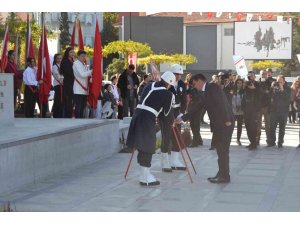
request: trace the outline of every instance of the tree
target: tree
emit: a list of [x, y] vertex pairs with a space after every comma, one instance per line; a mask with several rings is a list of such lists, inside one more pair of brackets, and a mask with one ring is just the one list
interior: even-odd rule
[[129, 41], [117, 41], [111, 42], [103, 48], [103, 57], [107, 57], [111, 54], [113, 54], [117, 53], [124, 56], [124, 63], [125, 67], [128, 65], [127, 56], [137, 51], [138, 57], [143, 56], [147, 56], [153, 53], [150, 46], [149, 45], [145, 43], [145, 44], [139, 42], [135, 42], [131, 40], [127, 40]]
[[254, 68], [254, 69], [263, 70], [267, 69], [268, 68], [274, 68], [281, 69], [284, 65], [285, 64], [280, 61], [266, 60], [261, 60], [263, 61], [259, 61], [251, 63], [250, 62], [250, 66]]
[[[111, 42], [118, 40], [118, 29], [113, 25], [116, 24], [118, 21], [118, 14], [113, 12], [104, 12], [103, 15], [103, 27], [101, 33], [101, 38], [103, 47], [104, 46]], [[118, 56], [118, 54], [112, 54], [103, 59], [103, 68], [105, 68], [112, 62], [113, 58], [117, 58]]]
[[300, 27], [298, 24], [298, 18], [300, 17], [300, 13], [298, 12], [294, 12], [292, 13], [284, 13], [284, 16], [289, 16], [293, 17], [292, 22], [292, 58], [291, 60], [283, 61], [284, 62], [284, 66], [282, 70], [282, 73], [287, 76], [290, 76], [291, 72], [294, 71], [299, 71], [300, 69], [300, 65], [296, 55], [299, 54], [300, 54]]
[[68, 17], [68, 13], [66, 12], [61, 12], [61, 16], [59, 20], [60, 26], [59, 25], [60, 35], [60, 47], [61, 49], [65, 49], [68, 44], [69, 46], [70, 42], [69, 24]]
[[106, 57], [111, 54], [115, 53], [122, 54], [126, 56], [125, 58], [127, 58], [127, 55], [136, 52], [138, 53], [138, 56], [147, 56], [151, 54], [152, 54], [152, 52], [151, 48], [148, 44], [144, 44], [139, 42], [135, 42], [131, 40], [127, 40], [129, 41], [117, 41], [111, 42], [103, 48], [103, 53], [104, 57]]
[[104, 46], [113, 41], [119, 40], [118, 39], [118, 30], [115, 26], [114, 28], [114, 24], [118, 22], [118, 15], [117, 13], [109, 12], [104, 12], [103, 15], [103, 28], [101, 32], [102, 43], [103, 45]]
[[108, 76], [110, 80], [110, 77], [116, 74], [121, 74], [124, 70], [125, 64], [123, 59], [119, 59], [115, 58], [112, 61], [112, 63], [108, 65], [107, 70]]
[[[13, 44], [17, 43], [16, 42], [16, 38], [18, 37], [18, 62], [19, 67], [24, 67], [25, 65], [25, 54], [27, 31], [27, 23], [26, 21], [22, 21], [16, 14], [16, 13], [11, 12], [13, 13], [9, 13], [7, 20], [8, 24], [10, 41], [12, 44], [10, 48], [8, 49], [12, 49]], [[31, 26], [31, 32], [36, 55], [37, 55], [39, 43], [41, 35], [42, 30], [39, 24], [35, 21], [33, 17], [32, 18], [30, 22]], [[53, 32], [49, 30], [47, 30], [47, 35], [48, 39], [54, 38], [54, 36], [55, 36]], [[2, 33], [0, 34], [3, 39], [4, 34], [4, 30], [2, 35]], [[1, 25], [0, 27], [0, 33], [1, 31]]]
[[151, 55], [143, 58], [139, 58], [138, 60], [138, 64], [150, 64], [150, 63], [151, 58], [153, 60], [155, 64], [165, 63], [167, 62], [171, 63], [175, 63], [183, 65], [192, 64], [197, 62], [197, 58], [190, 54], [187, 55], [183, 54], [179, 54], [167, 55], [161, 54], [159, 55]]

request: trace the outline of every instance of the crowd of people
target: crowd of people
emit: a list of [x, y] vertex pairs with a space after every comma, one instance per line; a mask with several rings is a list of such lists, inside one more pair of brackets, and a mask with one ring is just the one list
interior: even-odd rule
[[[245, 80], [231, 74], [221, 74], [218, 76], [214, 76], [213, 82], [218, 84], [224, 91], [231, 106], [237, 122], [237, 144], [241, 146], [241, 140], [242, 126], [244, 123], [250, 144], [246, 147], [250, 150], [255, 150], [261, 143], [261, 135], [262, 127], [264, 127], [266, 138], [266, 143], [268, 147], [272, 147], [277, 144], [278, 148], [283, 148], [285, 129], [288, 118], [290, 123], [297, 123], [296, 114], [298, 113], [299, 95], [298, 85], [300, 81], [300, 77], [296, 78], [291, 87], [286, 83], [284, 75], [278, 75], [276, 78], [272, 77], [272, 72], [271, 68], [266, 70], [261, 70], [259, 79], [257, 80], [254, 72], [250, 71], [248, 74], [248, 79]], [[279, 134], [276, 139], [276, 130], [278, 125], [279, 127]], [[262, 121], [264, 121], [264, 126], [262, 126]]]
[[37, 81], [37, 71], [35, 59], [29, 57], [26, 61], [26, 67], [23, 73], [18, 72], [15, 56], [15, 52], [11, 49], [8, 53], [8, 62], [5, 72], [14, 74], [14, 105], [17, 106], [17, 99], [21, 100], [20, 91], [24, 96], [24, 114], [26, 118], [32, 118], [37, 116], [35, 109], [37, 104], [40, 110], [40, 116], [44, 118], [50, 115], [46, 113], [51, 112], [52, 118], [104, 118], [108, 119], [115, 118], [121, 119], [124, 117], [132, 116], [142, 92], [144, 86], [152, 79], [150, 74], [144, 75], [140, 86], [140, 79], [134, 71], [135, 69], [134, 65], [129, 65], [122, 74], [117, 74], [111, 77], [110, 82], [104, 82], [101, 90], [99, 90], [98, 106], [96, 110], [90, 108], [87, 99], [89, 92], [89, 83], [92, 82], [92, 65], [87, 66], [87, 54], [84, 50], [79, 50], [75, 61], [75, 53], [73, 48], [69, 47], [65, 50], [63, 55], [59, 53], [55, 54], [53, 58], [52, 72], [52, 87], [54, 91], [54, 102], [51, 110], [49, 105], [40, 105], [38, 100], [38, 88], [44, 82], [41, 80]]
[[[131, 64], [121, 74], [112, 76], [109, 83], [105, 83], [99, 92], [98, 105], [96, 111], [88, 105], [89, 84], [92, 80], [92, 66], [87, 66], [87, 53], [82, 50], [78, 50], [76, 61], [74, 49], [70, 47], [65, 50], [63, 55], [59, 53], [55, 54], [52, 68], [53, 88], [55, 92], [52, 110], [53, 118], [103, 118], [107, 119], [116, 118], [132, 117], [127, 140], [127, 146], [139, 150], [138, 161], [141, 167], [140, 181], [141, 185], [158, 185], [159, 181], [150, 173], [152, 155], [155, 151], [156, 127], [158, 122], [162, 135], [161, 151], [162, 155], [162, 172], [169, 172], [187, 169], [180, 159], [178, 137], [181, 132], [181, 124], [184, 120], [189, 122], [193, 137], [190, 147], [196, 147], [204, 144], [199, 130], [206, 112], [209, 116], [212, 135], [210, 151], [217, 149], [219, 170], [215, 177], [207, 178], [211, 183], [223, 183], [230, 182], [229, 167], [229, 148], [235, 124], [237, 128], [237, 144], [241, 147], [241, 136], [244, 123], [249, 143], [247, 147], [251, 152], [261, 144], [261, 133], [264, 127], [267, 147], [277, 146], [283, 148], [285, 129], [289, 117], [289, 123], [297, 123], [297, 115], [300, 111], [300, 91], [299, 86], [300, 76], [296, 78], [290, 88], [283, 75], [278, 75], [275, 80], [270, 69], [262, 70], [258, 80], [254, 72], [250, 71], [247, 78], [243, 79], [234, 73], [221, 73], [212, 76], [212, 80], [208, 82], [205, 76], [201, 74], [192, 75], [187, 73], [184, 81], [182, 80], [183, 70], [182, 66], [175, 64], [161, 76], [161, 81], [157, 82], [153, 81], [151, 74], [144, 75], [142, 79], [135, 73], [135, 66]], [[28, 58], [26, 68], [22, 75], [24, 87], [24, 115], [29, 118], [35, 116], [35, 106], [38, 101], [38, 89], [44, 80], [37, 80], [37, 72], [34, 58]], [[19, 75], [15, 61], [15, 52], [11, 50], [8, 54], [8, 62], [5, 72], [14, 73], [14, 99], [15, 103], [20, 91]], [[46, 117], [49, 106], [38, 104], [40, 108], [42, 117]], [[278, 138], [276, 136], [276, 130], [279, 124]]]
[[[140, 99], [136, 112], [133, 116], [128, 135], [127, 145], [133, 149], [138, 149], [138, 162], [141, 166], [140, 179], [140, 185], [159, 185], [159, 181], [150, 173], [151, 161], [155, 148], [153, 139], [155, 139], [154, 118], [158, 118], [162, 135], [161, 156], [161, 166], [163, 172], [172, 172], [172, 170], [186, 170], [185, 165], [180, 161], [178, 136], [181, 129], [180, 124], [184, 121], [189, 121], [193, 136], [193, 140], [189, 147], [196, 147], [204, 144], [200, 132], [200, 125], [203, 120], [203, 115], [207, 112], [209, 118], [212, 135], [210, 150], [217, 150], [219, 170], [215, 176], [207, 179], [212, 183], [230, 183], [229, 164], [229, 150], [235, 123], [237, 127], [237, 144], [241, 147], [241, 136], [244, 123], [249, 142], [248, 151], [254, 151], [261, 143], [261, 132], [263, 126], [266, 134], [266, 147], [273, 147], [277, 145], [278, 149], [283, 148], [285, 129], [288, 117], [291, 123], [296, 123], [296, 115], [300, 110], [300, 92], [298, 88], [300, 77], [295, 80], [290, 88], [283, 75], [278, 75], [274, 79], [271, 69], [261, 70], [258, 81], [254, 72], [250, 71], [246, 79], [232, 73], [221, 73], [212, 76], [210, 83], [203, 74], [187, 75], [184, 83], [181, 79], [182, 66], [174, 64], [162, 77], [162, 81], [146, 85]], [[161, 102], [167, 95], [161, 88], [173, 94], [173, 99], [168, 98]], [[276, 136], [276, 130], [279, 124], [278, 138]], [[146, 138], [149, 142], [145, 144]]]

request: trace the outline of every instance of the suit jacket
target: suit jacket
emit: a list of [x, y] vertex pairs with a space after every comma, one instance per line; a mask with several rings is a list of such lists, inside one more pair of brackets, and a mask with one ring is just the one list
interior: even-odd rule
[[229, 103], [225, 94], [217, 84], [213, 83], [206, 83], [205, 91], [203, 95], [203, 98], [199, 98], [198, 103], [186, 114], [181, 118], [185, 121], [191, 117], [195, 112], [200, 110], [204, 106], [207, 111], [210, 121], [211, 131], [217, 133], [221, 133], [227, 131], [226, 127], [225, 122], [229, 122], [234, 123], [234, 117], [231, 106]]
[[64, 78], [63, 83], [64, 88], [68, 88], [73, 90], [74, 78], [73, 66], [73, 62], [71, 61], [67, 58], [63, 58], [62, 63], [61, 61], [60, 72], [62, 74]]
[[230, 103], [229, 103], [225, 94], [217, 84], [213, 83], [206, 83], [206, 85], [204, 95], [204, 104], [208, 114], [210, 121], [211, 129], [213, 133], [221, 133], [227, 130], [226, 128], [225, 122], [229, 122], [234, 123], [234, 117]]
[[[118, 80], [118, 82], [117, 86], [120, 90], [120, 93], [122, 98], [126, 98], [127, 96], [128, 91], [127, 86], [129, 83], [127, 77], [127, 70], [125, 70], [120, 76]], [[134, 85], [140, 86], [139, 85], [139, 80], [137, 74], [134, 72], [133, 71], [132, 77]], [[136, 98], [137, 96], [137, 89], [134, 89], [134, 94]]]

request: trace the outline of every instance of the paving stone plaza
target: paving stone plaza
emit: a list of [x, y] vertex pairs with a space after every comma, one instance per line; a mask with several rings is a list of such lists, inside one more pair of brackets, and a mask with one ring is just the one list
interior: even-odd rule
[[[231, 144], [230, 156], [231, 184], [212, 184], [207, 181], [207, 177], [215, 175], [217, 171], [217, 156], [215, 151], [209, 151], [211, 134], [207, 125], [201, 128], [201, 133], [204, 139], [204, 146], [188, 149], [197, 170], [196, 176], [190, 167], [194, 183], [190, 183], [187, 172], [174, 171], [170, 174], [161, 172], [160, 159], [160, 153], [155, 154], [151, 170], [155, 176], [160, 179], [162, 185], [154, 187], [141, 187], [138, 182], [138, 169], [135, 156], [126, 181], [123, 176], [131, 154], [116, 153], [111, 157], [93, 163], [59, 176], [50, 177], [9, 195], [0, 197], [2, 202], [10, 201], [14, 210], [24, 212], [37, 212], [41, 211], [60, 212], [180, 212], [221, 212], [225, 211], [234, 212], [300, 212], [300, 150], [295, 149], [298, 144], [298, 124], [288, 124], [287, 127], [284, 148], [279, 150], [277, 147], [269, 148], [261, 140], [261, 145], [256, 151], [248, 151], [245, 147], [248, 143], [245, 130], [243, 130], [241, 147], [236, 145], [236, 130], [234, 133]], [[263, 135], [262, 140], [266, 139]]]

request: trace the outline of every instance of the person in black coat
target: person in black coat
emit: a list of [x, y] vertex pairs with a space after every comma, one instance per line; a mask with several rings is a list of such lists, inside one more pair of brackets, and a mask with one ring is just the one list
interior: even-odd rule
[[[207, 82], [205, 76], [202, 74], [197, 74], [192, 76], [193, 87], [199, 91], [203, 90], [203, 102], [199, 102], [198, 108], [201, 108], [203, 103], [206, 109], [209, 117], [212, 131], [215, 136], [216, 142], [216, 147], [218, 156], [218, 160], [219, 170], [215, 177], [207, 178], [212, 183], [226, 183], [230, 182], [229, 165], [229, 149], [232, 135], [234, 127], [234, 117], [231, 106], [228, 101], [225, 94], [217, 84]], [[182, 121], [186, 121], [193, 112], [189, 112], [180, 118], [175, 119], [176, 124]]]
[[139, 80], [137, 75], [134, 71], [135, 67], [133, 64], [130, 64], [126, 70], [120, 75], [117, 86], [120, 90], [121, 98], [122, 98], [123, 110], [123, 117], [128, 117], [128, 108], [130, 108], [130, 116], [132, 117], [134, 112], [135, 106], [136, 108], [137, 91], [139, 84]]
[[168, 129], [165, 129], [166, 133], [165, 136], [170, 136], [171, 128], [173, 121], [172, 104], [174, 100], [173, 94], [167, 90], [169, 87], [175, 83], [175, 75], [168, 71], [161, 76], [162, 80], [158, 82], [152, 82], [145, 86], [141, 99], [135, 111], [129, 128], [126, 145], [133, 150], [137, 149], [138, 151], [137, 161], [141, 167], [140, 176], [139, 180], [141, 185], [151, 186], [152, 185], [159, 185], [160, 183], [150, 172], [152, 156], [155, 152], [156, 146], [156, 121], [158, 117], [163, 121], [164, 125], [168, 125]]
[[248, 80], [246, 83], [244, 91], [244, 95], [242, 101], [242, 110], [244, 114], [245, 127], [247, 132], [248, 140], [249, 138], [250, 143], [247, 147], [250, 151], [256, 149], [258, 144], [257, 136], [258, 116], [260, 108], [260, 90], [259, 83], [255, 81], [255, 74], [251, 71], [250, 70], [248, 76]]
[[68, 47], [65, 51], [64, 54], [60, 67], [60, 72], [63, 76], [64, 77], [63, 81], [63, 85], [64, 89], [63, 88], [64, 96], [64, 101], [63, 99], [64, 107], [64, 118], [72, 118], [73, 110], [73, 94], [74, 74], [73, 70], [74, 54], [74, 50], [72, 47]]
[[287, 121], [288, 114], [290, 101], [291, 91], [291, 89], [287, 84], [283, 75], [278, 75], [277, 77], [277, 81], [273, 81], [271, 88], [271, 102], [270, 125], [270, 142], [267, 147], [271, 147], [275, 146], [276, 138], [276, 129], [279, 123], [278, 142], [278, 148], [282, 148], [283, 146], [284, 141], [285, 129]]

